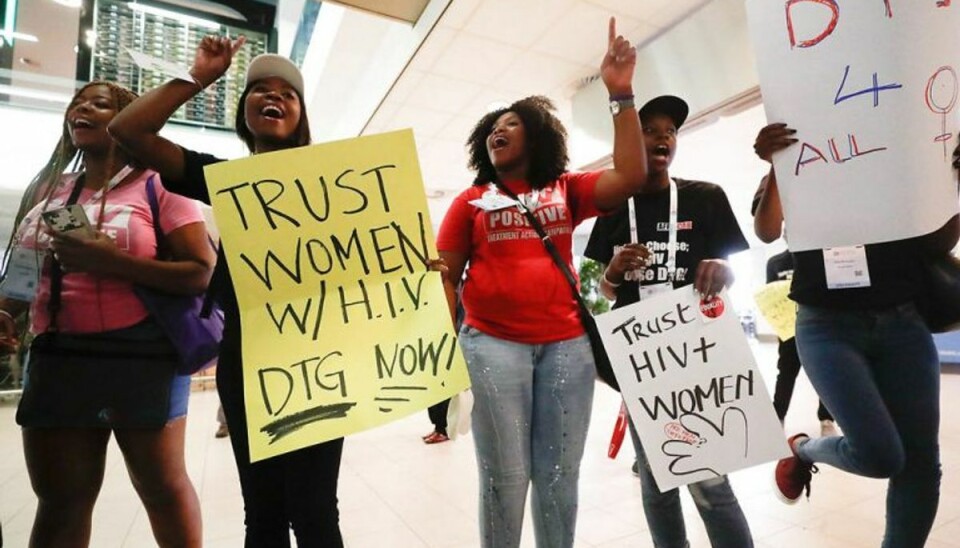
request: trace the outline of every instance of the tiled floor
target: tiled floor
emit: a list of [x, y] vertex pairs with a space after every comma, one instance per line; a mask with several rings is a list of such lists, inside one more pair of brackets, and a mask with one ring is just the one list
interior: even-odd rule
[[[470, 436], [448, 443], [426, 447], [419, 438], [431, 428], [425, 412], [394, 424], [347, 439], [340, 485], [342, 528], [349, 548], [477, 547], [476, 482], [472, 443]], [[789, 507], [777, 501], [770, 490], [772, 463], [734, 474], [732, 480], [759, 546], [768, 548], [877, 547], [882, 534], [885, 482], [852, 477], [824, 466], [814, 480], [812, 499]], [[629, 470], [632, 451], [625, 447], [617, 461], [606, 458], [607, 443], [620, 405], [615, 393], [598, 387], [588, 447], [581, 474], [581, 504], [577, 533], [577, 547], [652, 547], [642, 514], [639, 485]], [[242, 547], [242, 504], [229, 442], [213, 438], [217, 398], [214, 390], [193, 393], [187, 443], [188, 467], [202, 501], [205, 547]], [[146, 517], [129, 481], [115, 444], [108, 456], [108, 471], [94, 517], [93, 547], [142, 547], [154, 545]], [[0, 405], [0, 515], [6, 547], [25, 547], [35, 505], [23, 461], [19, 431], [13, 420], [14, 408], [10, 403]], [[944, 470], [940, 510], [928, 547], [960, 546], [960, 425], [951, 419], [960, 416], [960, 375], [944, 375], [942, 399], [944, 420], [941, 430]], [[787, 431], [817, 431], [816, 401], [806, 380], [800, 380], [787, 423]], [[688, 496], [684, 493], [687, 526], [693, 548], [709, 546], [702, 524]], [[774, 346], [765, 344], [755, 346], [769, 388], [775, 375]], [[534, 546], [530, 524], [524, 530], [523, 546]]]

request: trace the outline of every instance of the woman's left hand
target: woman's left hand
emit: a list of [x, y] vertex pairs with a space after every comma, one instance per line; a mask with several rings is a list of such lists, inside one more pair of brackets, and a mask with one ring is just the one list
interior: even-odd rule
[[730, 286], [734, 280], [734, 276], [731, 267], [727, 261], [719, 259], [710, 259], [701, 261], [697, 269], [696, 276], [694, 283], [694, 289], [703, 297], [707, 299], [711, 299], [722, 291], [726, 287]]
[[58, 233], [51, 233], [52, 238], [51, 247], [55, 258], [59, 261], [64, 272], [81, 272], [93, 274], [109, 274], [114, 272], [118, 257], [123, 253], [108, 235], [100, 231], [96, 231], [89, 235], [72, 235], [68, 232]]
[[601, 65], [601, 76], [610, 96], [625, 95], [632, 95], [632, 83], [636, 61], [636, 50], [624, 37], [617, 34], [615, 17], [611, 17], [609, 21], [608, 34], [608, 48]]

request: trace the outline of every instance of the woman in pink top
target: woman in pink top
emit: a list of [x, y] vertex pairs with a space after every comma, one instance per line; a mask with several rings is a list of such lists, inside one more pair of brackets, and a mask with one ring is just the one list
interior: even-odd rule
[[[176, 377], [176, 351], [134, 292], [134, 284], [174, 294], [199, 294], [206, 289], [214, 259], [199, 208], [193, 201], [165, 192], [156, 173], [129, 165], [131, 160], [115, 147], [106, 130], [109, 121], [137, 96], [111, 83], [93, 82], [78, 90], [65, 113], [62, 136], [48, 163], [26, 189], [17, 218], [18, 226], [5, 267], [0, 306], [0, 335], [9, 348], [18, 343], [13, 319], [30, 310], [30, 330], [34, 337], [18, 417], [31, 484], [39, 500], [29, 546], [84, 546], [90, 541], [92, 510], [103, 480], [107, 442], [115, 434], [134, 486], [146, 509], [159, 546], [200, 546], [202, 540], [199, 501], [184, 467], [184, 439], [189, 377]], [[79, 407], [100, 409], [101, 401], [89, 402], [106, 385], [126, 393], [170, 392], [157, 400], [154, 428], [131, 428], [127, 413], [105, 402], [100, 412], [86, 415], [73, 411]], [[128, 373], [108, 380], [99, 368], [77, 366], [70, 352], [52, 365], [38, 363], [38, 341], [55, 341], [52, 348], [79, 340], [89, 341], [85, 363], [111, 363]], [[43, 213], [57, 210], [69, 202], [81, 205], [91, 226], [58, 232], [55, 221], [41, 220]], [[161, 229], [171, 260], [158, 260], [154, 223]], [[152, 177], [161, 216], [154, 220], [145, 186]], [[62, 174], [70, 163], [81, 165], [78, 173]], [[118, 359], [117, 348], [132, 349]]]
[[632, 82], [636, 58], [635, 49], [617, 33], [611, 18], [606, 52], [600, 72], [609, 93], [614, 130], [613, 169], [588, 173], [567, 173], [566, 133], [545, 97], [530, 97], [482, 117], [469, 138], [470, 165], [477, 174], [473, 185], [456, 197], [441, 226], [437, 246], [453, 280], [459, 280], [467, 269], [461, 293], [466, 316], [459, 335], [473, 385], [475, 404], [472, 417], [480, 481], [480, 527], [483, 547], [509, 548], [519, 546], [527, 489], [533, 485], [532, 508], [537, 546], [572, 547], [577, 513], [577, 482], [590, 416], [595, 372], [589, 341], [583, 330], [570, 286], [517, 205], [517, 199], [537, 218], [567, 264], [572, 268], [572, 233], [582, 220], [615, 208], [646, 184], [646, 157], [638, 118], [633, 105]]

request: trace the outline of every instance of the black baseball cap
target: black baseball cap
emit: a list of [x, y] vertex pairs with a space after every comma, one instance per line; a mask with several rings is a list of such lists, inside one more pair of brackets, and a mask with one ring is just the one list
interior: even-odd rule
[[641, 122], [655, 114], [663, 114], [671, 118], [676, 128], [679, 129], [685, 121], [689, 113], [689, 107], [686, 102], [678, 97], [670, 95], [662, 95], [648, 101], [639, 110], [639, 115]]

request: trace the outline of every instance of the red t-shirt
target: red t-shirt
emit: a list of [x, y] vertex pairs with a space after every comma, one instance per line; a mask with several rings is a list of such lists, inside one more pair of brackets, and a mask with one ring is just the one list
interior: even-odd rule
[[[496, 188], [487, 185], [469, 187], [454, 200], [440, 227], [437, 250], [468, 254], [468, 265], [462, 293], [466, 324], [498, 338], [529, 344], [540, 344], [570, 339], [584, 334], [577, 306], [566, 278], [553, 261], [535, 231], [516, 206], [489, 212], [468, 203]], [[572, 270], [572, 232], [581, 221], [599, 214], [594, 204], [594, 188], [602, 171], [584, 173], [566, 173], [546, 188], [536, 192], [524, 181], [509, 181], [504, 184], [518, 196], [537, 217]]]

